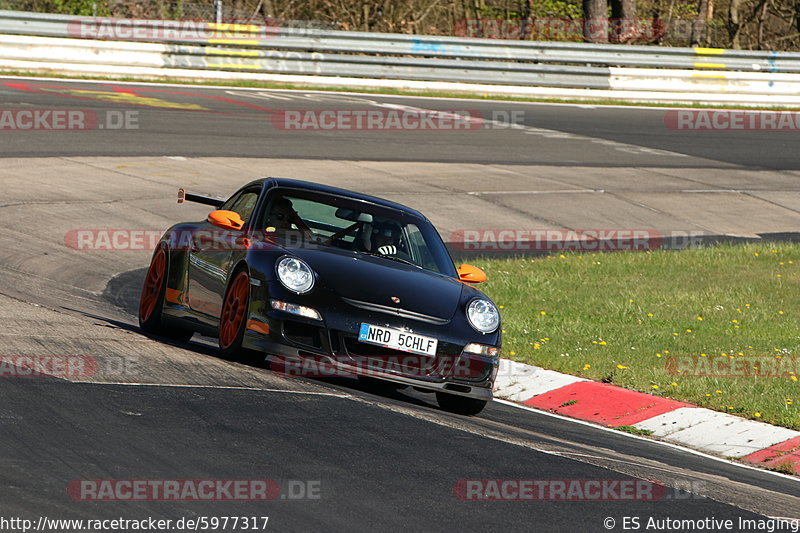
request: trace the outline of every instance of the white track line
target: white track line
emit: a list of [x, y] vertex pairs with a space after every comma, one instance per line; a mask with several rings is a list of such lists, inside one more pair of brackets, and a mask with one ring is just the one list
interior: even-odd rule
[[203, 388], [210, 389], [235, 390], [242, 390], [268, 392], [292, 394], [312, 395], [345, 398], [352, 398], [347, 394], [342, 394], [311, 391], [304, 391], [238, 386], [211, 385], [193, 384], [176, 384], [154, 383], [126, 382], [114, 382], [79, 380], [64, 380], [72, 383], [102, 385], [129, 386], [157, 387], [172, 388], [192, 388], [199, 389]]

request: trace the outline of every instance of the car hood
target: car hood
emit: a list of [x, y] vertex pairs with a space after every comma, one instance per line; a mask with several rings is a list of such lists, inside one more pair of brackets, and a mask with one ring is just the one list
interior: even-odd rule
[[[312, 269], [319, 275], [319, 283], [342, 298], [405, 310], [442, 319], [451, 319], [457, 310], [464, 285], [457, 280], [413, 266], [378, 257], [342, 252], [337, 250], [307, 249], [295, 249], [290, 251], [307, 262]], [[399, 298], [399, 302], [393, 302], [392, 297]]]

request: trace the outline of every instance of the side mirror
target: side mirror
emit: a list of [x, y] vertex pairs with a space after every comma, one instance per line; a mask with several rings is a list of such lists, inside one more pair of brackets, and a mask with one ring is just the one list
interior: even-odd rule
[[468, 283], [481, 283], [486, 281], [487, 277], [484, 271], [481, 269], [472, 265], [466, 264], [461, 264], [457, 270], [460, 281]]
[[212, 224], [223, 229], [232, 230], [241, 230], [244, 223], [239, 214], [235, 212], [226, 210], [215, 210], [210, 213], [207, 218], [207, 221]]

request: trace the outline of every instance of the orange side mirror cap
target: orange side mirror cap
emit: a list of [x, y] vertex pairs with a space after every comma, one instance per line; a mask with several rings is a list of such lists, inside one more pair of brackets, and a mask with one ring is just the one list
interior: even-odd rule
[[481, 283], [486, 281], [487, 277], [484, 271], [481, 269], [472, 265], [466, 264], [461, 264], [457, 270], [460, 281], [468, 283]]
[[244, 222], [238, 213], [226, 210], [214, 210], [208, 216], [207, 221], [212, 224], [223, 229], [234, 230], [241, 230], [244, 224]]

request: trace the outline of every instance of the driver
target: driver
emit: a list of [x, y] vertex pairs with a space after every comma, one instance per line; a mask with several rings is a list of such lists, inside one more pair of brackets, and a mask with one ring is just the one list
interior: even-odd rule
[[284, 197], [280, 197], [275, 200], [267, 217], [267, 231], [271, 230], [268, 228], [275, 228], [272, 230], [288, 230], [292, 229], [292, 224], [298, 217], [291, 201]]
[[278, 197], [273, 201], [266, 218], [266, 234], [273, 234], [280, 231], [282, 237], [289, 239], [294, 239], [295, 245], [300, 245], [304, 243], [314, 243], [318, 242], [317, 238], [313, 232], [294, 208], [291, 200], [285, 197]]
[[402, 231], [399, 225], [395, 221], [388, 220], [373, 226], [372, 249], [382, 255], [404, 257], [408, 256], [400, 250], [400, 245]]

